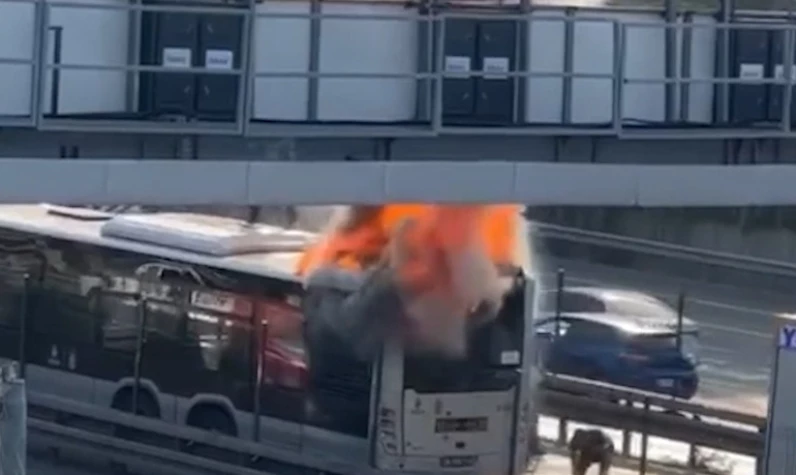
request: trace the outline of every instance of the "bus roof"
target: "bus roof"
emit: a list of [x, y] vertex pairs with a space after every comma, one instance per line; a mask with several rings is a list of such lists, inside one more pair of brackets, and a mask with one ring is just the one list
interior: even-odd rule
[[127, 251], [173, 260], [286, 280], [300, 280], [293, 272], [302, 249], [318, 237], [314, 233], [261, 224], [250, 224], [238, 219], [187, 213], [148, 213], [114, 214], [88, 209], [46, 205], [0, 205], [0, 228], [18, 231]]

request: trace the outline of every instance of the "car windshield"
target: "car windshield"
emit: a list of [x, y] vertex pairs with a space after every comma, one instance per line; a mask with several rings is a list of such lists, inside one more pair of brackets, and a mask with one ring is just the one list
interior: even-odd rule
[[605, 299], [609, 311], [620, 315], [646, 317], [676, 317], [676, 312], [664, 303], [655, 299], [642, 298], [634, 298], [627, 296], [612, 296]]

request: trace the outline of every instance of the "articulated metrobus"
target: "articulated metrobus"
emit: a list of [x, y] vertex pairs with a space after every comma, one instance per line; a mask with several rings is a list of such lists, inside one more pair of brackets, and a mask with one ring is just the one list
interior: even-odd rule
[[88, 210], [46, 205], [0, 205], [0, 358], [19, 359], [21, 326], [25, 324], [24, 358], [29, 389], [268, 444], [285, 454], [325, 454], [338, 468], [325, 473], [440, 473], [510, 475], [524, 472], [531, 416], [529, 375], [533, 282], [521, 269], [506, 278], [510, 285], [496, 320], [472, 330], [465, 360], [450, 360], [428, 354], [405, 353], [400, 342], [386, 338], [377, 357], [364, 360], [333, 332], [318, 327], [329, 323], [306, 321], [302, 314], [303, 283], [292, 273], [301, 250], [316, 238], [312, 233], [195, 214], [164, 213], [110, 214]]

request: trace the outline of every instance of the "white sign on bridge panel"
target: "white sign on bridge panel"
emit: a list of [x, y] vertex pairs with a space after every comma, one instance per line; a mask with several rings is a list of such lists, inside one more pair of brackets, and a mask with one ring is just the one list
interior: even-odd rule
[[791, 475], [796, 473], [796, 380], [793, 376], [796, 372], [796, 325], [782, 324], [777, 330], [777, 343], [775, 349], [774, 369], [770, 386], [768, 425], [766, 433], [766, 443], [763, 464], [764, 469], [762, 473], [769, 475]]

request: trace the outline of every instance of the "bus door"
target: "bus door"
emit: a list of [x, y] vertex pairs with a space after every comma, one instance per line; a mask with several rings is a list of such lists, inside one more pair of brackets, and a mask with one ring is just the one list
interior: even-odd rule
[[401, 342], [398, 338], [388, 338], [385, 342], [383, 349], [373, 368], [371, 399], [371, 410], [369, 434], [371, 465], [378, 469], [387, 470], [401, 470], [403, 463], [403, 451], [404, 439], [402, 419], [403, 413], [404, 352]]

